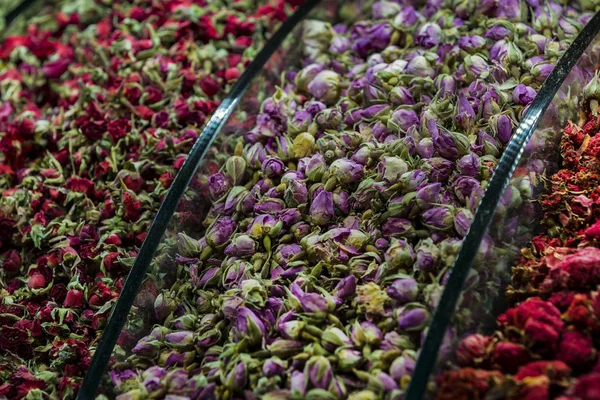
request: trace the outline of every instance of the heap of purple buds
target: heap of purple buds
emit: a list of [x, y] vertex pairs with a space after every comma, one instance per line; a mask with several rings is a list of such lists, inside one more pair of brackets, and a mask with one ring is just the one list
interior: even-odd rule
[[[276, 94], [264, 101], [255, 127], [245, 133], [222, 169], [207, 179], [213, 204], [204, 221], [204, 236], [178, 235], [179, 281], [161, 291], [154, 305], [156, 328], [133, 347], [131, 356], [112, 373], [120, 400], [159, 397], [168, 394], [186, 398], [339, 399], [399, 399], [407, 387], [424, 334], [441, 295], [447, 270], [452, 265], [486, 186], [513, 131], [541, 85], [572, 40], [591, 16], [588, 3], [572, 2], [567, 7], [551, 1], [434, 1], [416, 8], [403, 2], [377, 1], [372, 8], [372, 17], [347, 26], [312, 20], [305, 23], [303, 42], [306, 57], [303, 69], [286, 73], [286, 80]], [[502, 199], [504, 206], [514, 206], [522, 201], [518, 191]], [[468, 280], [473, 285], [485, 279], [474, 274]]]

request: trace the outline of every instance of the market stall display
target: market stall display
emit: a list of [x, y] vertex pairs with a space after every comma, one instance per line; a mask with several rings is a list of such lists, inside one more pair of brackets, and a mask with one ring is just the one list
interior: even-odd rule
[[[157, 250], [143, 256], [153, 260], [132, 305], [112, 318], [125, 323], [105, 371], [103, 361], [87, 368], [155, 216], [196, 140], [211, 126], [205, 126], [218, 107], [269, 38], [300, 2], [117, 1], [89, 1], [83, 14], [66, 1], [63, 9], [34, 19], [23, 34], [5, 36], [0, 53], [0, 175], [2, 233], [0, 237], [0, 397], [75, 398], [84, 373], [103, 378], [99, 396], [122, 399], [169, 398], [222, 398], [399, 399], [406, 395], [424, 338], [466, 234], [508, 142], [551, 71], [599, 7], [593, 2], [485, 1], [327, 2], [316, 7], [271, 56], [208, 151], [200, 169], [185, 189], [167, 230]], [[436, 370], [439, 398], [461, 398], [445, 384], [465, 381], [465, 391], [513, 381], [496, 361], [521, 345], [515, 337], [485, 336], [480, 331], [488, 322], [518, 249], [530, 241], [538, 212], [532, 200], [544, 190], [543, 174], [558, 170], [558, 150], [572, 144], [580, 149], [568, 155], [592, 161], [597, 82], [593, 50], [577, 65], [547, 116], [555, 124], [543, 125], [525, 150], [525, 156], [496, 212], [493, 228], [486, 236], [440, 353], [439, 369], [452, 365], [453, 345], [458, 343], [459, 370]], [[522, 328], [515, 302], [539, 294], [545, 266], [541, 266], [543, 236], [538, 236], [520, 284], [509, 289], [515, 307], [501, 317], [511, 333]], [[581, 82], [591, 82], [586, 88], [588, 132], [571, 125], [561, 148], [555, 139], [568, 119], [575, 120]], [[565, 395], [580, 396], [579, 384], [565, 381], [570, 363], [556, 370]], [[553, 207], [543, 226], [556, 231], [565, 218]], [[569, 329], [565, 337], [589, 344], [589, 335]], [[505, 391], [520, 396], [529, 393], [517, 384]], [[580, 187], [568, 187], [575, 202], [581, 203]], [[523, 301], [544, 310], [546, 299]], [[535, 365], [540, 376], [555, 364]], [[592, 349], [585, 361], [595, 361]]]

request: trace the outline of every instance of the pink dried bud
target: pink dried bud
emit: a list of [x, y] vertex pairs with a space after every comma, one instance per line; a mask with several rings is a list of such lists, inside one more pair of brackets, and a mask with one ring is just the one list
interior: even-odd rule
[[494, 340], [492, 337], [479, 334], [472, 334], [462, 340], [457, 350], [457, 359], [461, 366], [478, 366], [489, 362], [491, 346]]

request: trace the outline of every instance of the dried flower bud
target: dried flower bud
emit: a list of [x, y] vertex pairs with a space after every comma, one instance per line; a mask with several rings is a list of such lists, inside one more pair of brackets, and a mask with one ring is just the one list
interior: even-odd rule
[[308, 85], [308, 91], [317, 99], [328, 105], [333, 104], [337, 101], [341, 93], [340, 82], [340, 76], [335, 71], [323, 70], [316, 75]]

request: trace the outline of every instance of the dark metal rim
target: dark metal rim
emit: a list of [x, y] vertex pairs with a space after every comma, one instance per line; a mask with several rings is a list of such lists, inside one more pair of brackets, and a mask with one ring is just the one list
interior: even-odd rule
[[96, 350], [77, 397], [78, 400], [93, 399], [107, 366], [115, 345], [128, 316], [131, 307], [156, 251], [184, 192], [205, 156], [210, 146], [252, 82], [272, 55], [278, 50], [282, 42], [297, 25], [321, 0], [307, 0], [296, 12], [285, 21], [255, 58], [249, 65], [233, 88], [229, 95], [225, 98], [209, 120], [190, 152], [185, 162], [175, 178], [159, 210], [141, 247], [132, 269], [129, 274]]
[[543, 84], [508, 145], [501, 159], [477, 210], [472, 223], [453, 266], [448, 280], [429, 328], [418, 359], [405, 399], [416, 400], [423, 398], [429, 379], [437, 360], [438, 352], [444, 336], [453, 316], [457, 302], [474, 259], [478, 252], [482, 239], [486, 232], [501, 198], [509, 183], [523, 153], [541, 118], [568, 74], [600, 30], [600, 12], [598, 12], [580, 33]]

